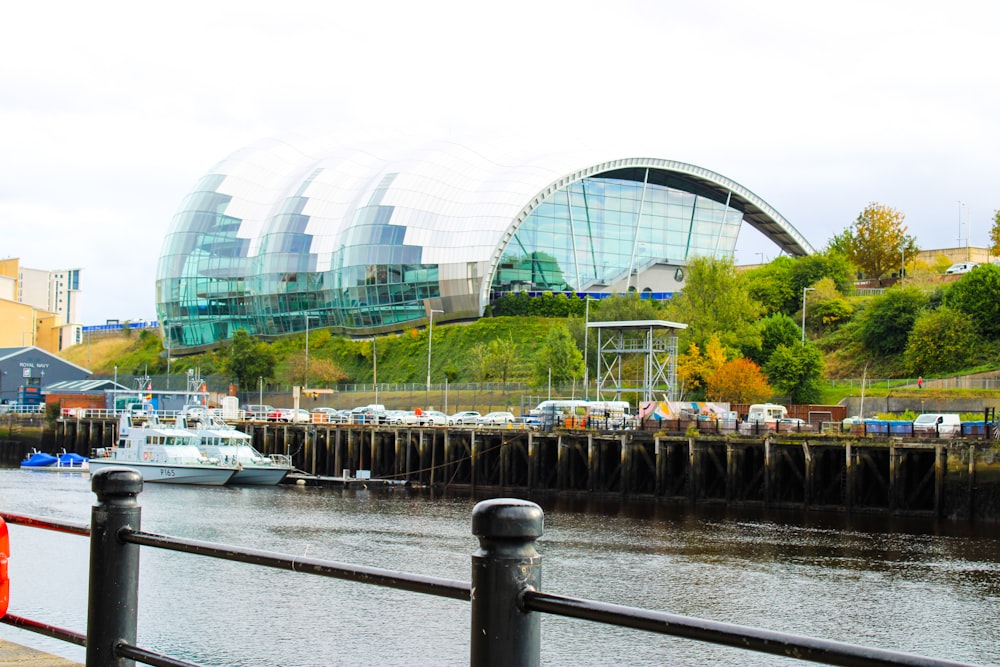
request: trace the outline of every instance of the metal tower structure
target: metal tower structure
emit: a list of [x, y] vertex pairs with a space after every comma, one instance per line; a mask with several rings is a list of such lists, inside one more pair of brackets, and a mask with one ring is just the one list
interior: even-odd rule
[[[664, 393], [667, 401], [676, 399], [678, 341], [677, 332], [687, 328], [686, 324], [660, 320], [633, 320], [635, 321], [588, 322], [586, 327], [596, 329], [598, 334], [597, 400], [604, 400], [604, 394], [612, 394], [615, 400], [622, 400], [622, 393], [638, 394], [636, 402], [655, 400], [654, 392]], [[630, 382], [623, 372], [627, 362], [641, 357], [642, 377]]]

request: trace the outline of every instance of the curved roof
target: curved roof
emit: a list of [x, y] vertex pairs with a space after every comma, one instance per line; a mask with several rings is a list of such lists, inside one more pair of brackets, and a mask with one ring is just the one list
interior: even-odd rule
[[[752, 191], [721, 175], [691, 164], [653, 157], [623, 157], [580, 145], [552, 148], [542, 143], [496, 138], [471, 146], [449, 141], [428, 142], [389, 140], [368, 143], [362, 148], [264, 140], [235, 152], [210, 169], [179, 207], [164, 241], [157, 274], [157, 306], [161, 324], [171, 334], [173, 347], [209, 344], [244, 326], [259, 332], [284, 333], [300, 328], [303, 312], [325, 314], [321, 325], [352, 331], [389, 330], [426, 317], [429, 300], [458, 318], [483, 314], [502, 256], [513, 238], [519, 250], [528, 242], [517, 233], [526, 220], [529, 239], [536, 211], [559, 191], [568, 203], [569, 186], [584, 180], [628, 181], [674, 191], [712, 200], [733, 213], [725, 238], [730, 253], [742, 218], [790, 255], [808, 255], [813, 249], [792, 225]], [[554, 225], [548, 246], [531, 249], [543, 275], [558, 260], [544, 255], [563, 241]], [[627, 262], [610, 269], [633, 272], [639, 232], [617, 244], [633, 250]], [[624, 229], [616, 209], [611, 212], [618, 230]], [[663, 229], [665, 234], [694, 233]]]
[[249, 240], [248, 257], [270, 252], [265, 237], [289, 233], [284, 213], [292, 207], [308, 219], [300, 233], [309, 237], [308, 252], [316, 257], [311, 270], [327, 270], [332, 253], [343, 243], [343, 234], [356, 221], [358, 209], [374, 204], [393, 207], [392, 223], [407, 227], [405, 243], [423, 246], [425, 263], [455, 261], [454, 251], [460, 248], [466, 260], [495, 260], [505, 244], [501, 240], [518, 226], [546, 196], [572, 182], [601, 173], [642, 181], [642, 169], [656, 170], [665, 184], [726, 203], [742, 212], [746, 221], [790, 255], [808, 255], [814, 250], [804, 237], [768, 203], [740, 184], [710, 170], [683, 162], [654, 158], [603, 159], [591, 151], [578, 149], [541, 152], [535, 147], [516, 149], [504, 144], [474, 149], [447, 140], [417, 146], [384, 145], [367, 149], [336, 148], [314, 156], [286, 142], [266, 140], [238, 151], [218, 164], [209, 172], [222, 178], [213, 190], [232, 197], [224, 213], [241, 221], [236, 236]]

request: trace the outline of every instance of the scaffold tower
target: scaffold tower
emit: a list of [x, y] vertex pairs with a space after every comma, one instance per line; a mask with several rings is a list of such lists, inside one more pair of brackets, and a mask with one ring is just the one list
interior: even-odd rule
[[613, 396], [615, 400], [624, 400], [622, 394], [636, 394], [636, 402], [656, 400], [658, 394], [665, 395], [665, 400], [675, 400], [678, 395], [677, 380], [678, 331], [688, 328], [686, 324], [660, 320], [632, 320], [634, 321], [589, 322], [586, 327], [596, 329], [598, 334], [598, 347], [597, 390], [598, 401]]

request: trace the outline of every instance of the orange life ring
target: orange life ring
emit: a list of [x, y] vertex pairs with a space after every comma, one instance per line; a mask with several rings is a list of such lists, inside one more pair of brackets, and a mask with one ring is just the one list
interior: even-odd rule
[[149, 452], [144, 452], [143, 455], [143, 460], [149, 460], [150, 456]]

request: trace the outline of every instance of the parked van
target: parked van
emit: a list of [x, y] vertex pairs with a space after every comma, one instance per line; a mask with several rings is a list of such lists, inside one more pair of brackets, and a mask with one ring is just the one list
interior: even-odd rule
[[749, 407], [746, 421], [751, 422], [776, 422], [787, 417], [787, 408], [779, 404], [766, 403], [764, 404], [753, 404]]
[[913, 432], [914, 436], [933, 437], [955, 437], [961, 434], [961, 424], [960, 415], [952, 413], [925, 413], [918, 416], [913, 423]]

